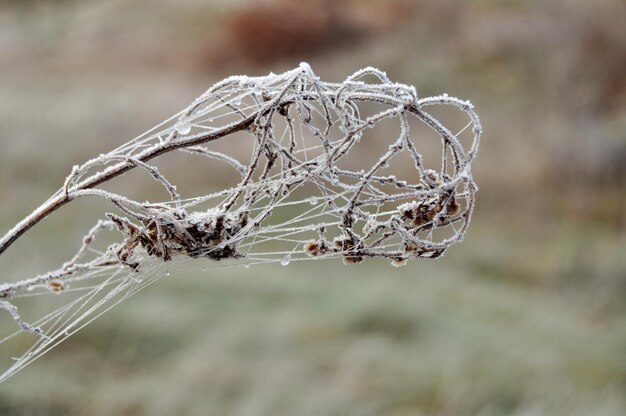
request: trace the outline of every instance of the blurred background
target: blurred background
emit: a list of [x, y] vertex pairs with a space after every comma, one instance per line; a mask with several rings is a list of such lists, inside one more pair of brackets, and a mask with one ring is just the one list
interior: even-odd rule
[[[626, 24], [626, 4], [620, 0], [483, 0], [471, 2], [428, 0], [238, 0], [0, 1], [0, 235], [59, 188], [72, 165], [120, 145], [180, 110], [212, 84], [230, 74], [260, 75], [283, 72], [306, 60], [323, 80], [338, 81], [367, 64], [384, 69], [394, 81], [415, 85], [420, 96], [446, 93], [474, 102], [485, 129], [474, 171], [480, 189], [475, 217], [463, 243], [452, 247], [442, 259], [416, 261], [398, 270], [376, 260], [353, 268], [334, 261], [182, 272], [139, 293], [0, 386], [0, 414], [47, 415], [626, 415]], [[52, 216], [0, 258], [0, 281], [14, 281], [60, 265], [75, 251], [80, 238], [93, 222], [89, 202], [62, 216]], [[193, 166], [196, 190], [212, 179]]]

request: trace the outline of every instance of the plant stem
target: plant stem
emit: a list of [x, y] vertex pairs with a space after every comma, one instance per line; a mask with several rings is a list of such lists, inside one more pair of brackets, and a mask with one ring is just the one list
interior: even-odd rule
[[[132, 162], [120, 162], [109, 169], [91, 176], [75, 186], [67, 193], [58, 191], [58, 196], [47, 201], [18, 223], [0, 239], [0, 255], [25, 233], [41, 221], [73, 199], [72, 192], [93, 188], [123, 174], [136, 167]], [[211, 132], [170, 141], [147, 149], [135, 158], [142, 162], [146, 162], [158, 156], [174, 150], [210, 142], [238, 131], [247, 129], [259, 115], [254, 113], [239, 121], [229, 125], [219, 130]]]

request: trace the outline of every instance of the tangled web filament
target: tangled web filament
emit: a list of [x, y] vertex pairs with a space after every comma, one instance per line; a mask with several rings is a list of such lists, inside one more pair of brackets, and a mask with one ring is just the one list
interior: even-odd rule
[[[305, 63], [281, 75], [258, 77], [234, 76], [217, 83], [176, 116], [114, 150], [74, 168], [61, 189], [41, 208], [57, 208], [75, 199], [88, 196], [108, 200], [115, 212], [109, 213], [88, 232], [77, 254], [57, 270], [14, 283], [0, 284], [0, 305], [21, 328], [0, 342], [6, 342], [20, 332], [33, 333], [37, 338], [32, 348], [12, 365], [0, 381], [17, 371], [105, 311], [161, 276], [155, 264], [203, 257], [249, 264], [332, 258], [340, 258], [348, 265], [378, 257], [389, 259], [397, 267], [412, 259], [440, 257], [452, 244], [461, 241], [471, 218], [476, 188], [470, 167], [478, 149], [481, 127], [471, 103], [444, 95], [420, 99], [413, 87], [390, 81], [384, 72], [370, 67], [358, 71], [340, 83], [322, 82]], [[191, 198], [182, 198], [176, 187], [150, 161], [173, 150], [204, 156], [239, 178], [231, 188]], [[132, 169], [145, 170], [169, 192], [169, 201], [142, 202], [97, 188], [101, 184]], [[18, 313], [17, 302], [22, 296], [52, 292], [74, 296], [68, 303], [40, 319], [28, 322]], [[442, 108], [452, 108], [461, 124], [452, 130], [430, 113]], [[120, 241], [98, 251], [94, 247], [99, 232], [121, 232]], [[26, 219], [0, 241], [0, 253], [23, 232]], [[435, 160], [426, 160], [422, 148], [431, 153], [434, 147], [440, 150]]]

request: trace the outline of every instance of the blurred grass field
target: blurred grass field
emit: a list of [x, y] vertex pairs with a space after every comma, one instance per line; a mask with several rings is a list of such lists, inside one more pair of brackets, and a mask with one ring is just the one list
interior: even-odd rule
[[[0, 1], [0, 233], [8, 229], [60, 187], [71, 166], [123, 143], [181, 109], [214, 82], [232, 73], [260, 74], [285, 71], [307, 60], [322, 79], [339, 80], [367, 64], [386, 70], [393, 80], [416, 85], [419, 95], [446, 93], [473, 101], [486, 130], [474, 170], [480, 188], [475, 216], [464, 242], [451, 248], [441, 260], [413, 262], [399, 270], [376, 260], [352, 268], [335, 261], [237, 268], [195, 260], [127, 301], [0, 386], [0, 414], [21, 415], [553, 415], [626, 415], [626, 99], [626, 5], [618, 0], [483, 1], [460, 3], [435, 1], [318, 0], [304, 4], [282, 0], [224, 2], [164, 1]], [[87, 202], [49, 219], [0, 258], [0, 282], [16, 280], [57, 266], [71, 256], [99, 207]], [[172, 158], [168, 168], [188, 173], [188, 189], [199, 191], [216, 180], [201, 168]], [[147, 192], [141, 179], [123, 184], [128, 192]]]

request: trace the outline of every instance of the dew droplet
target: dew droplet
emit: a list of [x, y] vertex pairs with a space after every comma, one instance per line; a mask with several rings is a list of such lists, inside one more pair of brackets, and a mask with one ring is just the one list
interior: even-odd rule
[[165, 273], [165, 276], [170, 276], [171, 274], [169, 271]]
[[315, 197], [312, 197], [308, 199], [308, 201], [310, 204], [311, 205], [317, 205], [318, 201], [319, 200]]
[[191, 130], [191, 125], [188, 120], [182, 120], [177, 124], [176, 129], [179, 134], [188, 134]]
[[280, 263], [282, 266], [286, 266], [290, 263], [291, 259], [290, 255], [288, 255], [281, 259]]
[[250, 267], [250, 264], [248, 263], [246, 263], [242, 266], [247, 269], [251, 268]]

